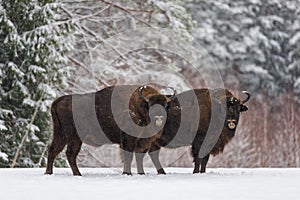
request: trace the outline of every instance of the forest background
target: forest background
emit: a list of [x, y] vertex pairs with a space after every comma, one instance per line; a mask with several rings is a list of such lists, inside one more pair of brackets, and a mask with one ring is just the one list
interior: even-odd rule
[[[141, 83], [159, 81], [160, 84], [173, 86], [180, 92], [190, 87], [198, 88], [206, 86], [194, 70], [208, 69], [213, 65], [217, 66], [226, 87], [239, 96], [242, 90], [247, 90], [253, 95], [248, 104], [250, 110], [241, 116], [241, 120], [235, 137], [222, 154], [210, 160], [209, 167], [300, 167], [300, 118], [299, 114], [300, 92], [300, 2], [296, 0], [223, 0], [211, 1], [197, 0], [177, 1], [157, 0], [137, 0], [131, 1], [117, 0], [0, 0], [0, 167], [42, 167], [46, 164], [47, 148], [51, 140], [52, 124], [49, 109], [52, 101], [61, 95], [75, 93], [82, 93], [99, 90], [109, 85]], [[83, 167], [117, 167], [122, 165], [117, 145], [105, 145], [98, 148], [83, 146], [78, 159], [79, 165]], [[196, 69], [174, 52], [167, 52], [153, 46], [151, 40], [155, 32], [147, 30], [165, 30], [162, 35], [157, 35], [160, 46], [165, 43], [177, 44], [179, 40], [186, 44], [198, 44], [212, 61], [205, 56]], [[172, 166], [189, 167], [193, 165], [188, 146], [174, 150], [163, 149], [160, 156], [164, 166]], [[140, 35], [145, 45], [135, 51], [121, 52], [118, 45], [131, 44]], [[56, 162], [56, 166], [67, 166], [65, 157], [62, 153]], [[145, 165], [153, 167], [147, 156]]]

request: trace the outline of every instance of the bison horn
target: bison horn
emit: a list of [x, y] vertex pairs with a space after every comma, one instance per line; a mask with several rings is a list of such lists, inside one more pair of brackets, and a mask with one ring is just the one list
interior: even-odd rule
[[246, 103], [250, 98], [251, 96], [249, 92], [245, 91], [242, 92], [242, 93], [247, 95], [247, 98], [241, 101], [242, 104]]
[[173, 93], [171, 97], [170, 95], [170, 99], [173, 100], [175, 99], [177, 92], [173, 87], [167, 87], [173, 91]]
[[147, 88], [145, 87], [147, 86], [140, 86], [138, 92], [139, 97], [146, 102], [148, 102], [148, 99], [142, 95], [143, 89]]

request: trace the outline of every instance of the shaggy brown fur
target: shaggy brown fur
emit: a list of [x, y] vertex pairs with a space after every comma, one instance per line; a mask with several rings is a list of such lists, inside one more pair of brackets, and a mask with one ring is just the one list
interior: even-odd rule
[[[222, 152], [229, 141], [233, 138], [239, 118], [241, 112], [245, 111], [249, 108], [242, 104], [249, 100], [250, 94], [246, 100], [242, 101], [235, 97], [229, 90], [217, 89], [210, 90], [206, 89], [195, 89], [178, 94], [174, 100], [169, 103], [168, 116], [162, 135], [152, 144], [150, 149], [149, 154], [159, 174], [163, 174], [165, 173], [160, 163], [158, 156], [160, 147], [174, 148], [183, 146], [192, 145], [192, 154], [195, 162], [194, 173], [199, 173], [199, 168], [201, 163], [201, 173], [204, 173], [206, 169], [206, 165], [210, 154], [216, 155]], [[212, 125], [214, 132], [209, 135], [207, 135], [211, 119], [212, 111], [211, 109], [213, 102], [215, 106], [216, 104], [217, 112], [222, 110], [220, 109], [226, 109], [226, 115], [225, 119], [221, 117], [213, 120]], [[196, 95], [197, 101], [199, 108], [199, 115], [197, 115], [197, 111], [183, 113], [184, 110], [187, 110], [192, 107], [195, 102], [189, 97]], [[224, 124], [222, 130], [215, 128], [214, 130], [214, 123], [220, 123]], [[229, 128], [229, 121], [234, 121], [234, 128]], [[221, 103], [222, 101], [226, 101], [226, 108], [222, 108]], [[197, 123], [194, 119], [198, 117], [200, 117]], [[183, 101], [183, 107], [178, 103]], [[206, 136], [208, 138], [205, 143], [203, 143]], [[199, 159], [199, 153], [203, 154]], [[221, 131], [221, 135], [217, 134]], [[202, 151], [199, 150], [203, 147]]]
[[[115, 121], [111, 105], [113, 93], [115, 98], [117, 98], [117, 102], [129, 103], [124, 96], [129, 95], [134, 91], [130, 97], [129, 104], [127, 108], [123, 111], [124, 115], [117, 116], [122, 120], [124, 116], [129, 114], [133, 121], [140, 126], [147, 126], [153, 120], [153, 116], [149, 116], [149, 109], [152, 105], [157, 104], [165, 107], [169, 99], [150, 86], [145, 87], [142, 91], [142, 99], [139, 93], [139, 86], [126, 85], [124, 86], [111, 86], [94, 93], [66, 95], [61, 97], [54, 101], [51, 107], [51, 112], [53, 123], [53, 140], [48, 151], [48, 161], [45, 174], [53, 174], [53, 163], [55, 158], [63, 149], [67, 145], [66, 155], [74, 175], [81, 175], [76, 164], [76, 158], [81, 148], [82, 142], [94, 146], [100, 146], [104, 144], [110, 144], [114, 143], [119, 144], [124, 151], [124, 174], [131, 174], [132, 152], [145, 153], [151, 144], [159, 135], [159, 134], [146, 138], [135, 137], [127, 134], [121, 130]], [[158, 115], [162, 115], [162, 110], [154, 110], [154, 116]], [[143, 174], [143, 170], [139, 169], [139, 173]]]

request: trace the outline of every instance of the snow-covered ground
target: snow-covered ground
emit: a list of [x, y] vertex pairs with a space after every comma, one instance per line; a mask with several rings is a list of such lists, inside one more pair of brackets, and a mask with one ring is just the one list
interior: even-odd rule
[[250, 200], [281, 200], [285, 199], [292, 200], [296, 200], [300, 199], [300, 169], [208, 169], [206, 174], [192, 174], [192, 168], [166, 168], [168, 175], [157, 175], [154, 169], [146, 169], [146, 175], [142, 176], [135, 174], [128, 176], [121, 175], [121, 169], [117, 168], [81, 168], [82, 177], [74, 177], [71, 173], [71, 169], [54, 169], [54, 175], [43, 175], [44, 169], [0, 169], [0, 200], [49, 200], [56, 200], [60, 199], [67, 200], [84, 200], [105, 199], [109, 200], [116, 199], [129, 200], [138, 199], [144, 200], [151, 199], [178, 199], [207, 200], [212, 199], [233, 200], [237, 199]]

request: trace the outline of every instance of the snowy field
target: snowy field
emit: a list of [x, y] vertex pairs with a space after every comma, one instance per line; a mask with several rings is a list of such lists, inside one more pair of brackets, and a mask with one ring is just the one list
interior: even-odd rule
[[209, 199], [236, 200], [246, 199], [253, 200], [281, 200], [285, 199], [292, 200], [296, 200], [300, 199], [300, 169], [207, 169], [208, 173], [195, 175], [191, 174], [192, 169], [188, 168], [166, 168], [167, 175], [157, 175], [154, 169], [146, 169], [146, 175], [142, 176], [135, 174], [128, 176], [121, 175], [121, 169], [117, 168], [81, 168], [82, 177], [73, 177], [71, 173], [71, 169], [54, 169], [54, 175], [43, 175], [44, 169], [0, 169], [0, 200], [56, 200], [60, 199], [67, 200], [74, 200], [78, 199], [83, 200], [105, 199], [109, 200], [116, 199], [139, 199], [143, 200], [152, 199], [190, 199], [209, 200]]

